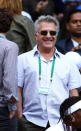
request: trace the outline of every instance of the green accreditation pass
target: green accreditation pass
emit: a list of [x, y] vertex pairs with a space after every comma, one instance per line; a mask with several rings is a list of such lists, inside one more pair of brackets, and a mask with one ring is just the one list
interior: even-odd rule
[[49, 82], [43, 78], [40, 80], [39, 81], [39, 93], [44, 94], [48, 94], [50, 86], [49, 88]]
[[55, 61], [55, 57], [53, 57], [52, 65], [51, 70], [50, 78], [49, 80], [48, 76], [41, 76], [41, 58], [39, 56], [38, 60], [39, 68], [39, 86], [38, 90], [40, 94], [48, 94], [49, 93], [49, 89], [50, 89], [53, 77], [54, 69]]
[[39, 89], [39, 93], [42, 94], [48, 94], [49, 90], [49, 88], [47, 87], [41, 87], [40, 85]]

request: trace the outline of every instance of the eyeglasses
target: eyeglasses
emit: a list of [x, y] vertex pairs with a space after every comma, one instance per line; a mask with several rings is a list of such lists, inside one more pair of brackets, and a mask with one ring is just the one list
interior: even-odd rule
[[55, 31], [49, 30], [51, 31], [45, 30], [41, 31], [39, 33], [44, 36], [46, 36], [48, 33], [49, 32], [51, 36], [55, 36], [57, 32]]

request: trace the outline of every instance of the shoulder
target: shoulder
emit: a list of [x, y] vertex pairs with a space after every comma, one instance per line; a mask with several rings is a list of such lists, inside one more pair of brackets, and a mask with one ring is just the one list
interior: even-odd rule
[[[33, 21], [26, 17], [26, 16], [23, 16], [23, 15], [16, 15], [16, 16], [15, 15], [11, 25], [10, 31], [13, 31], [16, 30], [17, 32], [21, 32], [22, 35], [24, 33], [24, 35], [31, 32], [31, 33], [34, 32], [34, 23], [32, 22]], [[24, 33], [25, 32], [25, 33]]]
[[31, 20], [25, 16], [21, 15], [16, 15], [15, 17], [14, 15], [14, 19], [13, 22], [20, 23], [22, 25], [26, 23], [32, 23], [33, 24], [32, 20]]
[[30, 51], [19, 55], [18, 58], [18, 66], [23, 66], [25, 69], [25, 67], [29, 67], [30, 66], [30, 62], [33, 67], [32, 63], [35, 61], [32, 51]]
[[14, 42], [11, 41], [7, 39], [4, 39], [5, 44], [4, 45], [5, 48], [11, 50], [11, 49], [14, 50], [19, 50], [18, 45]]
[[17, 45], [15, 45], [17, 44], [13, 42], [6, 39], [0, 39], [0, 55], [5, 54], [7, 55], [5, 55], [6, 57], [9, 53], [11, 57], [13, 53], [13, 55], [15, 56], [13, 57], [18, 56], [18, 54], [19, 50]]
[[66, 38], [62, 40], [61, 40], [56, 43], [56, 46], [62, 46], [68, 42], [72, 41], [71, 40], [70, 38]]
[[58, 51], [59, 55], [59, 56], [56, 62], [57, 66], [60, 71], [64, 71], [65, 72], [70, 73], [71, 70], [75, 68], [75, 65], [73, 63], [69, 62], [69, 61], [66, 56], [66, 55], [63, 54], [59, 52]]
[[58, 70], [64, 72], [62, 71], [68, 72], [69, 71], [70, 65], [65, 58], [65, 55], [60, 52], [57, 50], [56, 51], [56, 65], [58, 69]]
[[18, 57], [19, 61], [21, 59], [22, 60], [27, 59], [31, 60], [31, 57], [33, 57], [33, 50], [31, 50], [29, 51], [19, 55]]
[[55, 52], [58, 57], [61, 58], [65, 55], [63, 54], [59, 51], [58, 50], [56, 47], [56, 52]]
[[56, 44], [56, 48], [61, 52], [64, 54], [72, 49], [73, 45], [71, 38], [70, 37], [65, 39], [64, 39], [57, 42]]
[[[69, 68], [69, 73], [76, 72], [79, 72], [78, 67], [79, 66], [75, 63], [79, 63], [80, 67], [81, 65], [81, 58], [79, 58], [78, 54], [75, 54], [75, 52], [69, 52], [64, 55], [63, 56], [61, 60], [62, 63], [66, 68], [67, 71]], [[78, 59], [76, 59], [74, 58], [78, 57]], [[79, 59], [80, 59], [80, 60], [79, 61]], [[75, 73], [75, 74], [76, 74], [77, 73]]]

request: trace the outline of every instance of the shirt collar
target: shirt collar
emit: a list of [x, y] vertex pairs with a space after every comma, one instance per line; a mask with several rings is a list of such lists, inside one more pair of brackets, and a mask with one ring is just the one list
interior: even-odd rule
[[60, 57], [61, 53], [56, 49], [55, 53], [55, 57], [56, 57], [60, 58], [61, 56]]
[[37, 48], [37, 44], [33, 49], [33, 53], [34, 57], [35, 55], [39, 55], [39, 52]]
[[79, 43], [72, 39], [72, 40], [74, 47], [76, 47], [80, 44]]
[[[33, 49], [33, 54], [34, 56], [37, 55], [39, 56], [40, 53], [38, 49], [37, 48], [37, 44]], [[56, 58], [57, 57], [60, 58], [61, 53], [56, 50], [58, 49], [56, 49], [54, 54]]]

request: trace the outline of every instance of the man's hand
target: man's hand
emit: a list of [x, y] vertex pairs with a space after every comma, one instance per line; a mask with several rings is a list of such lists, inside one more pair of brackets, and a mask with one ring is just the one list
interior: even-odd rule
[[12, 119], [15, 115], [15, 111], [11, 111], [10, 113], [9, 111], [9, 118]]
[[23, 118], [22, 117], [22, 111], [18, 109], [16, 111], [16, 117], [19, 119]]

